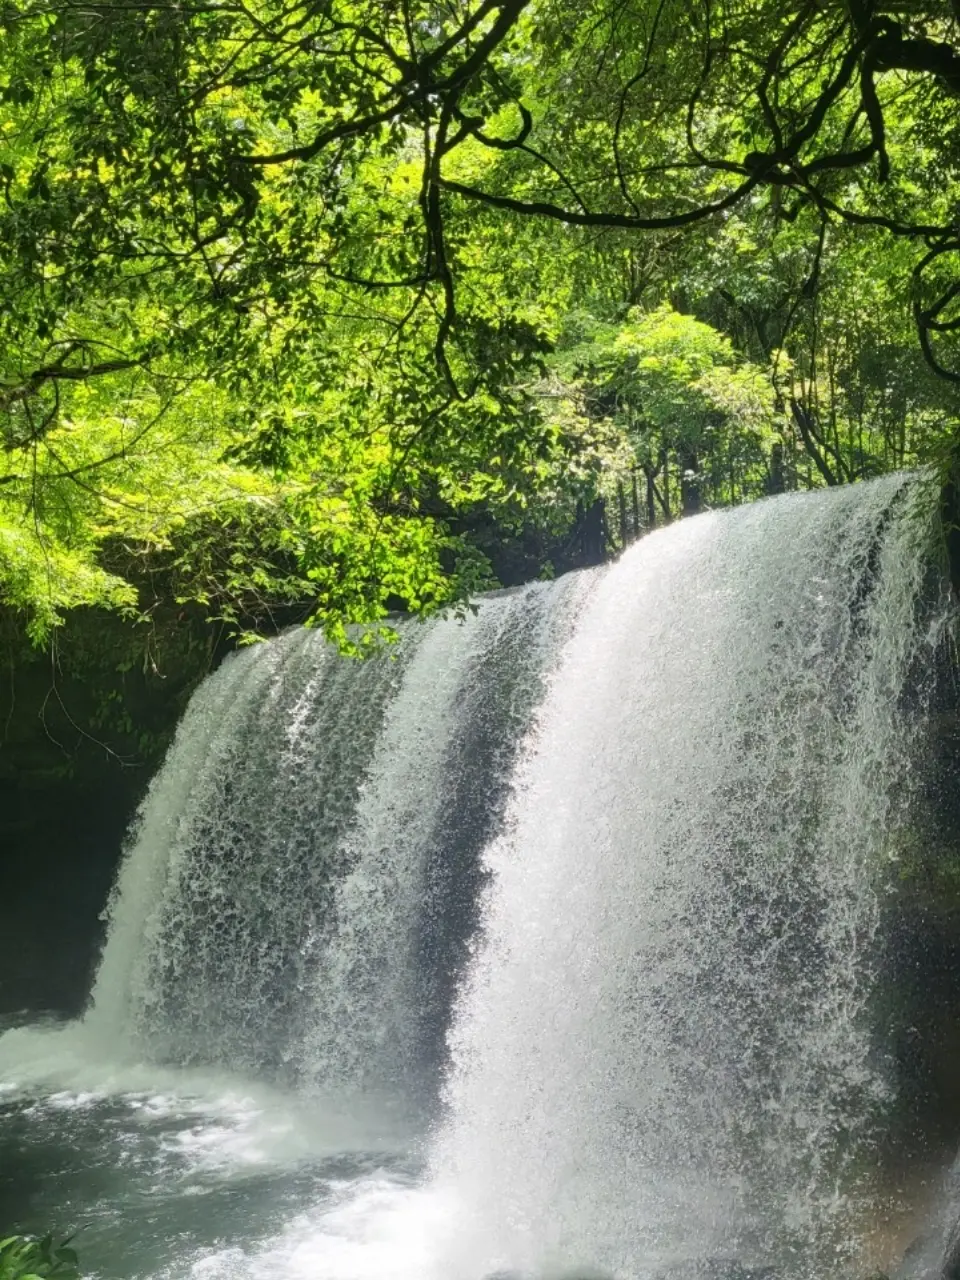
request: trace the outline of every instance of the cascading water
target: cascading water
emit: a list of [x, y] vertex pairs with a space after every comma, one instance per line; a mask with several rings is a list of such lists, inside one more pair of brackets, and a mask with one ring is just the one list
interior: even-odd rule
[[648, 1274], [690, 1258], [725, 1256], [814, 1275], [856, 1253], [850, 1230], [887, 1086], [869, 1019], [876, 938], [894, 829], [906, 814], [923, 698], [915, 686], [913, 709], [904, 706], [908, 684], [932, 655], [948, 612], [942, 597], [923, 601], [928, 573], [917, 535], [926, 528], [902, 479], [876, 485], [757, 506], [688, 522], [627, 555], [604, 576], [553, 680], [518, 771], [506, 831], [487, 852], [492, 881], [484, 908], [484, 944], [459, 1004], [447, 1094], [450, 1117], [435, 1154], [437, 1174], [459, 1197], [448, 1275], [510, 1267], [533, 1273], [558, 1266], [599, 1265], [618, 1275]]
[[[15, 1133], [35, 1115], [89, 1115], [137, 1193], [101, 1190], [105, 1276], [472, 1280], [492, 1274], [737, 1275], [737, 1267], [772, 1267], [787, 1280], [856, 1273], [873, 1196], [876, 1140], [896, 1087], [875, 989], [898, 835], [917, 801], [927, 704], [953, 609], [929, 555], [933, 501], [927, 482], [900, 478], [698, 517], [644, 539], [609, 568], [489, 598], [463, 620], [397, 624], [399, 644], [364, 665], [336, 658], [317, 634], [299, 631], [232, 657], [198, 692], [144, 804], [110, 904], [108, 940], [87, 1017], [78, 1028], [0, 1036], [0, 1081], [10, 1080]], [[24, 1108], [41, 1076], [63, 1087]], [[108, 1246], [134, 1215], [125, 1255]], [[420, 1137], [389, 1129], [402, 1111]], [[187, 1211], [201, 1194], [211, 1213]]]
[[88, 1023], [123, 1044], [142, 1042], [146, 1051], [162, 1060], [216, 1062], [253, 1069], [288, 1052], [288, 1026], [303, 1021], [302, 992], [311, 952], [336, 873], [337, 850], [361, 781], [361, 768], [400, 667], [378, 662], [354, 669], [336, 662], [316, 635], [303, 631], [229, 661], [197, 694], [178, 733], [176, 744], [145, 802], [111, 903], [109, 938], [95, 986]]
[[376, 659], [362, 663], [339, 660], [319, 634], [303, 630], [234, 657], [196, 694], [175, 744], [145, 803], [109, 909], [110, 931], [86, 1023], [162, 1060], [265, 1071], [303, 1086], [363, 1092], [412, 1088], [429, 1031], [443, 1035], [444, 1011], [424, 1007], [424, 991], [442, 980], [417, 961], [443, 875], [442, 858], [478, 859], [485, 829], [449, 834], [446, 803], [470, 762], [463, 760], [479, 731], [494, 734], [505, 755], [478, 780], [492, 793], [508, 767], [511, 746], [533, 707], [545, 657], [560, 635], [578, 584], [572, 579], [551, 588], [536, 586], [487, 602], [461, 622], [401, 625], [398, 643]]

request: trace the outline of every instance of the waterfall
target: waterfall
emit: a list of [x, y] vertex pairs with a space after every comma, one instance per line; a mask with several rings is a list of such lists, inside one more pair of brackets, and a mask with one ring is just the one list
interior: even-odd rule
[[[397, 624], [398, 642], [365, 663], [339, 658], [319, 633], [300, 629], [233, 655], [196, 693], [139, 814], [108, 910], [108, 938], [86, 1021], [100, 1035], [162, 1061], [254, 1071], [305, 1088], [406, 1096], [416, 1091], [421, 1061], [437, 1060], [446, 1022], [445, 998], [465, 957], [472, 916], [468, 903], [459, 923], [450, 920], [448, 871], [457, 860], [462, 881], [477, 874], [480, 854], [502, 801], [513, 751], [540, 692], [540, 676], [588, 584], [575, 577], [486, 599], [466, 619]], [[465, 825], [448, 812], [451, 799], [460, 804], [465, 783], [483, 792], [482, 813]], [[499, 745], [477, 767], [485, 740]]]
[[510, 1273], [684, 1274], [687, 1261], [726, 1258], [805, 1276], [835, 1274], [855, 1253], [852, 1229], [891, 1084], [870, 1018], [878, 932], [898, 824], [907, 820], [929, 671], [950, 609], [928, 565], [930, 494], [894, 478], [873, 485], [794, 497], [698, 518], [646, 538], [604, 575], [552, 679], [518, 763], [504, 829], [485, 852], [490, 879], [482, 910], [482, 943], [456, 1009], [444, 1123], [433, 1156], [435, 1178], [452, 1195], [454, 1231], [441, 1270], [447, 1277]]
[[916, 802], [932, 676], [954, 615], [941, 574], [931, 562], [935, 500], [925, 479], [894, 477], [866, 485], [785, 497], [685, 521], [647, 536], [608, 567], [486, 598], [462, 618], [396, 622], [397, 643], [365, 663], [340, 659], [317, 633], [299, 630], [233, 655], [197, 692], [137, 818], [108, 911], [109, 933], [86, 1022], [99, 1038], [157, 1062], [239, 1069], [309, 1094], [408, 1104], [429, 1118], [428, 1186], [446, 1207], [436, 1240], [436, 1278], [605, 1274], [625, 1279], [713, 1274], [688, 1268], [723, 1259], [805, 1278], [838, 1273], [857, 1256], [857, 1217], [871, 1196], [872, 1154], [896, 1087], [876, 996], [884, 918], [900, 843]]

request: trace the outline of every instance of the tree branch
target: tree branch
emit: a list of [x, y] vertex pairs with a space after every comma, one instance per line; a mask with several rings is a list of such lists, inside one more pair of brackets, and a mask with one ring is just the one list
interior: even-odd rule
[[67, 365], [66, 361], [77, 351], [83, 349], [86, 344], [77, 342], [70, 344], [62, 356], [54, 363], [37, 369], [20, 383], [0, 388], [0, 410], [9, 408], [14, 404], [25, 401], [34, 395], [46, 384], [67, 381], [80, 381], [144, 366], [150, 360], [148, 355], [137, 358], [124, 358], [76, 367]]
[[732, 192], [720, 200], [677, 214], [645, 217], [624, 214], [579, 212], [567, 210], [547, 202], [535, 201], [524, 201], [511, 197], [492, 194], [440, 176], [439, 182], [445, 189], [466, 198], [527, 216], [542, 216], [571, 225], [593, 227], [653, 230], [691, 225], [733, 206], [758, 185], [760, 177], [752, 174]]

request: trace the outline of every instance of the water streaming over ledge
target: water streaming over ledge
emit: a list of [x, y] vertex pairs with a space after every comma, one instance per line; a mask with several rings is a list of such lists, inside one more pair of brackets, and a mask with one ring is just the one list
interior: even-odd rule
[[[355, 1277], [468, 1280], [490, 1275], [721, 1276], [725, 1259], [799, 1278], [855, 1274], [871, 1200], [873, 1153], [896, 1087], [873, 997], [897, 830], [911, 819], [935, 662], [953, 615], [942, 580], [929, 561], [935, 498], [928, 483], [896, 477], [865, 486], [775, 500], [690, 520], [645, 538], [609, 568], [485, 599], [467, 619], [403, 624], [393, 653], [362, 665], [335, 658], [318, 634], [300, 631], [234, 656], [200, 688], [141, 810], [109, 909], [109, 936], [87, 1017], [72, 1033], [104, 1060], [146, 1061], [168, 1091], [177, 1072], [237, 1073], [347, 1118], [364, 1114], [363, 1149], [398, 1112], [415, 1117], [414, 1164], [389, 1193], [361, 1173], [333, 1177], [335, 1206], [310, 1236], [301, 1215], [219, 1255], [108, 1274]], [[0, 1038], [0, 1080], [28, 1058], [26, 1032]]]
[[486, 852], [491, 881], [483, 912], [483, 945], [459, 1002], [447, 1099], [450, 1117], [436, 1147], [435, 1168], [462, 1199], [451, 1264], [483, 1256], [486, 1269], [589, 1265], [626, 1275], [708, 1256], [815, 1272], [841, 1265], [857, 1252], [850, 1233], [890, 1085], [870, 1017], [878, 924], [890, 870], [891, 835], [908, 816], [926, 676], [949, 608], [930, 584], [912, 495], [895, 479], [874, 486], [787, 500], [688, 522], [626, 556], [603, 577], [550, 685], [516, 775], [505, 832]]
[[590, 584], [575, 576], [553, 585], [536, 585], [487, 600], [463, 620], [399, 623], [399, 643], [367, 663], [339, 659], [319, 633], [300, 630], [234, 656], [195, 694], [172, 748], [144, 803], [110, 904], [108, 939], [86, 1022], [102, 1036], [137, 1045], [154, 1060], [246, 1070], [305, 1089], [384, 1093], [402, 1102], [420, 1087], [425, 1064], [438, 1062], [449, 1002], [471, 929], [481, 851], [497, 822], [514, 749], [542, 690], [541, 677]]

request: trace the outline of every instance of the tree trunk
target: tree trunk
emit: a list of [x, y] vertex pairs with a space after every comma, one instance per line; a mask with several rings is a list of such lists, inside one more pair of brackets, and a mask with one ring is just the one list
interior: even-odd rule
[[581, 552], [582, 562], [586, 566], [603, 564], [606, 557], [606, 547], [604, 509], [603, 498], [597, 498], [585, 512], [581, 522]]
[[685, 449], [679, 454], [681, 501], [681, 512], [683, 516], [697, 514], [701, 509], [701, 492], [697, 453], [692, 449]]

